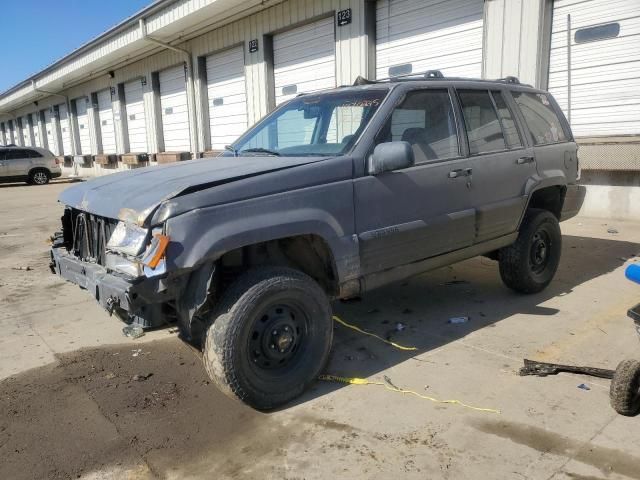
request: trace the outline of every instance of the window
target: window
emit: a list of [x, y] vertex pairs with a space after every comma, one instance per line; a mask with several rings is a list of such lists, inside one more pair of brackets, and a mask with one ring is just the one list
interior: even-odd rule
[[574, 37], [575, 43], [582, 43], [618, 37], [620, 30], [620, 23], [610, 23], [607, 24], [589, 27], [576, 30]]
[[470, 154], [478, 154], [497, 151], [506, 150], [506, 143], [496, 111], [488, 91], [463, 90], [459, 92], [469, 144]]
[[447, 90], [422, 90], [409, 92], [404, 100], [393, 112], [389, 120], [379, 133], [377, 143], [396, 141], [405, 141], [411, 144], [414, 152], [416, 163], [428, 161], [452, 158], [459, 156], [459, 150], [456, 125], [451, 101]]
[[42, 156], [39, 152], [32, 150], [29, 150], [25, 151], [25, 157], [32, 158], [41, 158]]
[[523, 115], [535, 145], [555, 143], [563, 142], [567, 141], [567, 136], [559, 119], [550, 102], [547, 94], [540, 93], [518, 92], [513, 90], [512, 94]]
[[23, 150], [16, 149], [12, 149], [10, 150], [6, 150], [5, 158], [6, 160], [10, 160], [28, 158], [28, 154]]
[[345, 91], [315, 95], [307, 95], [296, 98], [280, 106], [262, 122], [242, 136], [233, 146], [241, 154], [295, 156], [303, 155], [314, 156], [329, 156], [343, 154], [352, 146], [373, 116], [387, 94], [388, 89], [376, 89], [368, 91]]
[[491, 94], [496, 106], [498, 115], [502, 128], [506, 143], [508, 148], [518, 148], [522, 146], [521, 140], [510, 110], [507, 105], [501, 92], [497, 91], [492, 91]]

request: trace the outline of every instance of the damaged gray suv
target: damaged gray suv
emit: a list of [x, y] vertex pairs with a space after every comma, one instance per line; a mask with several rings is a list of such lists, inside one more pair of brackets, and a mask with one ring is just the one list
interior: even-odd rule
[[261, 410], [280, 406], [303, 392], [320, 373], [328, 357], [332, 340], [331, 300], [355, 297], [394, 281], [482, 254], [498, 260], [501, 278], [509, 288], [522, 293], [540, 292], [552, 281], [560, 260], [562, 238], [558, 223], [577, 214], [585, 191], [576, 185], [579, 171], [576, 146], [567, 122], [551, 95], [510, 78], [494, 81], [445, 78], [438, 71], [377, 82], [359, 79], [354, 86], [298, 96], [277, 108], [237, 140], [221, 157], [138, 169], [105, 176], [68, 188], [58, 198], [66, 207], [51, 252], [52, 271], [87, 290], [110, 313], [147, 329], [177, 322], [184, 340], [201, 348], [207, 373], [225, 393]]

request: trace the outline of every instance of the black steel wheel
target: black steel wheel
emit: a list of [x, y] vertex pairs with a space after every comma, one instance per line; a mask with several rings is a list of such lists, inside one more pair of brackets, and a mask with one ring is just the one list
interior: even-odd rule
[[549, 211], [536, 209], [530, 209], [524, 219], [517, 239], [515, 243], [499, 251], [499, 264], [502, 281], [510, 288], [521, 293], [536, 293], [544, 289], [552, 280], [557, 270], [561, 256], [562, 240], [558, 219]]
[[330, 304], [326, 295], [315, 281], [299, 271], [282, 267], [264, 267], [249, 271], [239, 277], [224, 293], [207, 332], [204, 347], [204, 365], [211, 378], [224, 393], [260, 410], [266, 410], [280, 406], [301, 394], [310, 383], [314, 381], [326, 363], [330, 349], [332, 337], [332, 325]]
[[614, 374], [610, 388], [610, 401], [612, 406], [617, 413], [626, 416], [634, 416], [640, 413], [640, 361], [630, 359], [620, 362]]

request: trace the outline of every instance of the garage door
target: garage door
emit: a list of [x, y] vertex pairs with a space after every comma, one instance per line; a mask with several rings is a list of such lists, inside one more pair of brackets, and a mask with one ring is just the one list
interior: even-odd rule
[[48, 149], [56, 155], [60, 155], [60, 152], [58, 148], [57, 141], [52, 120], [51, 111], [48, 109], [44, 111], [45, 130], [47, 138], [48, 145]]
[[275, 98], [277, 105], [295, 96], [299, 93], [335, 87], [336, 83], [335, 74], [335, 44], [334, 19], [331, 17], [273, 36], [274, 70]]
[[225, 146], [230, 144], [242, 134], [247, 127], [247, 115], [246, 92], [244, 65], [244, 51], [241, 46], [227, 51], [212, 55], [206, 58], [206, 66], [208, 93], [211, 146], [212, 150], [222, 150]]
[[125, 99], [127, 118], [127, 127], [129, 142], [129, 152], [144, 153], [148, 152], [146, 123], [146, 119], [144, 106], [142, 81], [139, 79], [124, 84]]
[[417, 73], [429, 70], [441, 70], [445, 76], [481, 77], [482, 71], [483, 19], [483, 0], [449, 0], [445, 2], [441, 0], [381, 0], [377, 2], [376, 17], [376, 77], [380, 78], [409, 73]]
[[116, 145], [116, 138], [115, 133], [114, 120], [110, 89], [97, 92], [99, 122], [102, 142], [102, 152], [105, 154], [115, 154], [117, 150]]
[[4, 145], [8, 143], [9, 143], [6, 139], [6, 126], [4, 122], [0, 122], [0, 144]]
[[38, 118], [38, 113], [32, 113], [31, 116], [31, 123], [33, 131], [33, 133], [34, 143], [36, 147], [43, 147], [42, 142], [40, 138], [40, 134]]
[[79, 154], [87, 155], [91, 153], [91, 145], [87, 109], [87, 101], [86, 97], [82, 97], [75, 100], [76, 110], [76, 114], [80, 144], [80, 150]]
[[24, 146], [32, 146], [32, 144], [29, 132], [29, 125], [27, 116], [25, 116], [20, 118], [21, 128], [21, 135], [22, 141]]
[[[640, 3], [636, 0], [556, 0], [554, 4], [549, 75], [549, 89], [558, 101], [571, 122], [574, 135], [578, 137], [612, 135], [640, 134]], [[571, 16], [571, 61], [568, 65], [568, 51], [567, 16]]]
[[66, 104], [59, 104], [59, 116], [61, 133], [62, 141], [62, 145], [63, 155], [72, 155], [71, 131], [69, 118], [68, 109]]
[[160, 86], [161, 109], [165, 151], [190, 151], [189, 114], [188, 116], [186, 81], [184, 65], [182, 65], [160, 72], [159, 76]]

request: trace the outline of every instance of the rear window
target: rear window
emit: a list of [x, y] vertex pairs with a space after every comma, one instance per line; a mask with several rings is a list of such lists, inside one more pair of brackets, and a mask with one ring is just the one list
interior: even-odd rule
[[547, 94], [512, 91], [513, 98], [519, 107], [523, 115], [535, 145], [539, 145], [566, 142], [568, 137], [558, 116], [553, 107]]
[[41, 158], [42, 156], [42, 154], [34, 150], [27, 150], [29, 151], [25, 151], [26, 156], [27, 156], [30, 158]]

